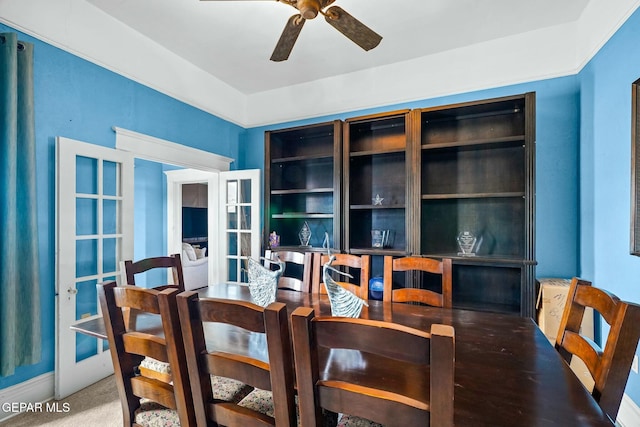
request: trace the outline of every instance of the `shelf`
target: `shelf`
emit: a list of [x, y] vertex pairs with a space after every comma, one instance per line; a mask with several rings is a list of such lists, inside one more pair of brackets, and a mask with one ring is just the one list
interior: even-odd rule
[[[308, 252], [325, 252], [326, 254], [327, 249], [320, 246], [314, 246], [286, 245], [283, 245], [270, 249], [275, 252], [278, 251], [287, 251]], [[332, 253], [338, 252], [336, 250], [332, 249]]]
[[459, 255], [456, 253], [433, 253], [431, 254], [423, 254], [420, 256], [438, 259], [447, 258], [451, 258], [454, 264], [469, 265], [484, 264], [510, 266], [517, 267], [525, 265], [536, 265], [535, 261], [518, 258], [512, 256], [496, 255], [488, 255], [466, 256]]
[[323, 188], [301, 189], [293, 189], [275, 190], [271, 190], [271, 195], [292, 195], [297, 194], [320, 193], [333, 193], [334, 189], [329, 187], [321, 187]]
[[497, 198], [525, 198], [525, 192], [495, 192], [490, 192], [488, 193], [469, 193], [467, 194], [463, 193], [441, 194], [430, 194], [421, 196], [423, 200], [443, 200], [466, 199], [474, 199]]
[[365, 254], [366, 255], [392, 256], [404, 256], [408, 255], [406, 251], [403, 250], [390, 248], [386, 249], [381, 249], [370, 247], [372, 248], [351, 248], [349, 251], [350, 254], [359, 255]]
[[405, 209], [405, 205], [350, 205], [350, 209], [353, 210], [378, 210], [383, 209], [381, 210], [392, 209]]
[[392, 154], [405, 153], [406, 150], [403, 146], [402, 148], [392, 149], [379, 150], [375, 150], [357, 151], [349, 153], [350, 157], [357, 157], [366, 156], [381, 155]]
[[315, 155], [305, 155], [288, 157], [278, 158], [273, 159], [270, 161], [274, 164], [280, 163], [297, 162], [302, 161], [321, 160], [329, 162], [332, 162], [333, 158], [333, 154], [317, 154]]
[[331, 213], [311, 213], [299, 212], [297, 213], [291, 213], [273, 214], [270, 216], [274, 219], [283, 219], [312, 218], [316, 219], [329, 218], [333, 218], [335, 214]]
[[486, 146], [493, 145], [502, 145], [512, 143], [524, 143], [525, 139], [525, 135], [517, 135], [498, 138], [491, 138], [463, 141], [456, 141], [441, 143], [422, 144], [421, 147], [424, 150], [444, 149], [449, 148], [470, 147], [476, 147], [484, 145]]

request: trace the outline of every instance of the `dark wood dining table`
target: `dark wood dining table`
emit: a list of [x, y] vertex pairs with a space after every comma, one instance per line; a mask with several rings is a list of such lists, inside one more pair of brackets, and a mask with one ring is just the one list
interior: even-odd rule
[[[445, 309], [409, 304], [368, 301], [369, 307], [364, 307], [360, 317], [397, 323], [427, 331], [434, 322], [455, 327], [455, 374], [454, 421], [456, 426], [526, 427], [537, 426], [612, 426], [613, 424], [531, 319], [513, 315], [454, 309]], [[267, 361], [266, 343], [262, 334], [255, 334], [233, 327], [216, 324], [206, 330], [207, 347], [252, 355]], [[351, 370], [361, 369], [377, 381], [404, 381], [410, 384], [424, 380], [424, 372], [410, 372], [387, 365], [382, 367], [366, 355], [345, 350], [331, 352], [331, 366]], [[301, 306], [313, 307], [317, 315], [331, 315], [330, 306], [327, 296], [282, 290], [278, 290], [277, 300], [286, 304], [289, 313]], [[248, 287], [240, 285], [216, 285], [198, 290], [201, 296], [232, 299], [251, 300]], [[93, 319], [71, 327], [76, 331], [103, 339], [107, 339], [102, 319]], [[153, 316], [143, 317], [139, 318], [138, 329], [159, 331], [159, 319]]]

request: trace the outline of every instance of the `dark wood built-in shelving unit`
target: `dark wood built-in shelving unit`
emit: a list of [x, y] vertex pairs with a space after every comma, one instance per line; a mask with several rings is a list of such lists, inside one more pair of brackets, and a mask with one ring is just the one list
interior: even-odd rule
[[[413, 110], [401, 110], [296, 128], [266, 132], [265, 165], [266, 196], [265, 243], [269, 232], [275, 230], [281, 235], [281, 246], [298, 247], [298, 230], [306, 220], [312, 229], [312, 250], [320, 250], [324, 229], [330, 233], [332, 247], [348, 253], [373, 255], [372, 274], [382, 274], [382, 255], [404, 256], [410, 254], [453, 259], [454, 307], [533, 316], [535, 299], [535, 93]], [[456, 238], [461, 231], [468, 231], [483, 239], [476, 256], [461, 256]], [[371, 230], [390, 230], [389, 242], [383, 247], [373, 247]], [[432, 286], [419, 278], [404, 274], [397, 286]], [[376, 204], [377, 196], [384, 200]]]
[[[410, 115], [408, 110], [392, 112], [347, 119], [343, 128], [343, 176], [344, 180], [343, 187], [344, 201], [343, 212], [345, 233], [344, 238], [344, 249], [348, 252], [358, 254], [366, 253], [376, 255], [405, 255], [407, 250], [406, 230], [408, 218], [406, 214], [407, 198], [407, 155], [409, 148], [408, 134]], [[374, 247], [372, 241], [372, 230], [389, 230], [389, 238], [383, 247]], [[380, 203], [374, 202], [378, 195], [381, 199]]]
[[[415, 172], [419, 185], [418, 192], [421, 202], [414, 213], [419, 220], [415, 252], [432, 257], [449, 257], [454, 259], [454, 305], [459, 307], [518, 313], [524, 316], [534, 316], [535, 288], [534, 270], [535, 266], [534, 233], [535, 94], [530, 94], [468, 103], [414, 110], [414, 140], [420, 142], [414, 146]], [[456, 238], [461, 231], [468, 231], [483, 239], [476, 256], [460, 256]]]
[[268, 235], [272, 230], [281, 236], [280, 248], [301, 250], [298, 234], [306, 220], [312, 232], [310, 246], [302, 250], [321, 250], [325, 232], [329, 234], [331, 247], [340, 247], [340, 215], [335, 213], [340, 211], [341, 159], [342, 121], [334, 121], [313, 125], [265, 132], [265, 217], [264, 242], [268, 242]]

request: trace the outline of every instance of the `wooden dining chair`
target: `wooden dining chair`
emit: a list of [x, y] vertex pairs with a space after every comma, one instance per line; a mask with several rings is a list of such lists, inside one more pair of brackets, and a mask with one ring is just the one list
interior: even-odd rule
[[[301, 426], [316, 426], [327, 425], [334, 414], [341, 414], [341, 425], [362, 426], [377, 422], [383, 425], [453, 427], [455, 333], [452, 326], [439, 324], [433, 324], [428, 332], [388, 322], [355, 318], [335, 317], [314, 317], [314, 309], [307, 307], [299, 307], [292, 313], [291, 320]], [[354, 363], [347, 366], [332, 361], [332, 352], [349, 351], [353, 353]], [[387, 376], [389, 366], [407, 368], [394, 370], [404, 374], [392, 377]], [[363, 359], [359, 362], [355, 361], [359, 357]]]
[[[423, 257], [410, 256], [399, 258], [394, 258], [391, 256], [385, 256], [384, 260], [383, 289], [383, 300], [395, 302], [415, 302], [439, 307], [452, 308], [452, 263], [450, 258], [444, 258], [440, 261], [434, 259]], [[440, 293], [434, 290], [413, 288], [408, 287], [397, 289], [393, 289], [393, 272], [418, 271], [439, 275], [441, 279], [441, 288]]]
[[[294, 374], [286, 304], [276, 302], [264, 307], [245, 301], [205, 298], [200, 298], [196, 292], [185, 292], [178, 296], [178, 310], [182, 327], [188, 368], [191, 382], [196, 417], [198, 426], [215, 425], [234, 427], [273, 425], [292, 427], [297, 426], [296, 415]], [[234, 353], [229, 350], [208, 350], [204, 331], [211, 322], [222, 323], [245, 330], [249, 341], [263, 336], [266, 341], [257, 350], [267, 349], [268, 361], [255, 355]], [[213, 395], [209, 375], [221, 375], [235, 379], [256, 388], [238, 403], [221, 401]], [[244, 339], [235, 332], [234, 338]]]
[[161, 268], [166, 269], [170, 268], [172, 270], [173, 284], [168, 285], [164, 284], [153, 288], [157, 290], [162, 290], [171, 287], [177, 288], [181, 291], [185, 290], [182, 266], [180, 254], [177, 253], [167, 256], [154, 257], [142, 259], [138, 261], [124, 260], [124, 268], [126, 279], [126, 284], [136, 286], [135, 276], [153, 269]]
[[[135, 279], [136, 275], [141, 274], [153, 269], [171, 269], [173, 278], [173, 284], [164, 284], [156, 286], [149, 286], [150, 289], [161, 290], [174, 288], [184, 292], [185, 288], [181, 259], [180, 254], [172, 254], [174, 255], [147, 258], [136, 261], [128, 260], [123, 261], [122, 263], [127, 285], [137, 286]], [[127, 309], [125, 312], [125, 320], [128, 328], [134, 328], [136, 323], [138, 312], [134, 309]]]
[[[118, 287], [114, 281], [98, 285], [98, 294], [114, 368], [114, 373], [122, 407], [124, 426], [155, 426], [162, 420], [170, 424], [186, 426], [195, 425], [195, 419], [180, 325], [178, 317], [166, 313], [177, 313], [176, 301], [177, 289], [166, 289], [161, 291], [126, 285]], [[145, 332], [127, 330], [122, 308], [134, 308], [142, 312], [162, 316], [162, 330]], [[167, 364], [171, 367], [170, 376], [165, 379], [153, 374], [147, 376], [148, 370], [139, 369], [141, 362], [148, 358]]]
[[[337, 254], [332, 254], [335, 258], [331, 265], [333, 267], [348, 267], [350, 272], [354, 269], [358, 270], [359, 280], [359, 284], [349, 282], [347, 277], [342, 276], [335, 282], [364, 300], [368, 299], [368, 287], [370, 276], [370, 269], [371, 263], [369, 255]], [[329, 255], [319, 253], [315, 253], [313, 262], [312, 289], [312, 293], [326, 294], [327, 292], [323, 278], [323, 267], [330, 259]]]
[[[594, 381], [592, 396], [614, 422], [616, 419], [628, 378], [640, 336], [640, 305], [622, 301], [616, 296], [602, 289], [594, 287], [590, 282], [574, 277], [571, 282], [556, 341], [555, 347], [569, 364], [573, 356], [579, 357], [587, 367]], [[588, 338], [580, 335], [580, 328], [586, 307], [592, 307], [610, 327], [603, 350]]]
[[265, 259], [270, 260], [279, 260], [285, 262], [285, 270], [283, 275], [279, 278], [278, 285], [278, 289], [286, 289], [303, 292], [311, 292], [311, 278], [313, 267], [313, 260], [311, 252], [281, 251], [277, 251], [265, 250]]

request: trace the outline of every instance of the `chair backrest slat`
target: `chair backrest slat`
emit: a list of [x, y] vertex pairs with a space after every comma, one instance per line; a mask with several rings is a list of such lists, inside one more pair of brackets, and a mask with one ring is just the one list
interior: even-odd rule
[[[385, 301], [402, 302], [416, 302], [433, 306], [448, 308], [452, 308], [452, 263], [450, 258], [444, 258], [440, 261], [429, 258], [413, 256], [398, 258], [394, 258], [391, 256], [385, 256], [384, 261], [384, 275], [383, 280], [384, 286], [383, 298]], [[441, 279], [441, 292], [437, 292], [433, 290], [407, 287], [398, 289], [393, 289], [393, 272], [418, 271], [439, 275]]]
[[[176, 253], [169, 256], [165, 256], [146, 258], [138, 261], [126, 260], [124, 262], [124, 267], [127, 285], [136, 285], [135, 278], [136, 274], [140, 274], [153, 269], [161, 268], [165, 269], [169, 268], [172, 270], [173, 282], [173, 286], [178, 288], [181, 292], [185, 290], [182, 265], [180, 254]], [[155, 287], [155, 289], [162, 290], [168, 286], [164, 285], [160, 287]]]

